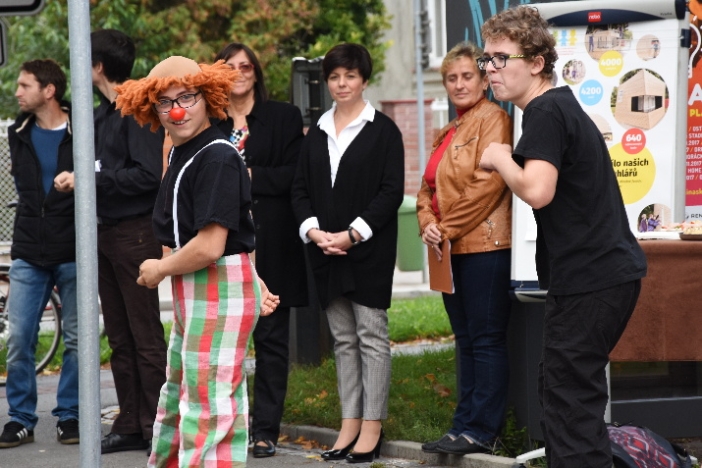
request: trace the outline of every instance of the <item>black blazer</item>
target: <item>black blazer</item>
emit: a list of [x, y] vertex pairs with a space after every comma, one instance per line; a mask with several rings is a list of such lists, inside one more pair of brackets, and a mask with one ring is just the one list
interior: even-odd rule
[[372, 238], [351, 248], [346, 256], [327, 256], [312, 242], [306, 244], [322, 308], [326, 308], [330, 301], [341, 296], [368, 307], [386, 309], [390, 306], [397, 246], [398, 210], [403, 200], [404, 186], [404, 148], [400, 131], [389, 117], [376, 111], [374, 121], [367, 123], [342, 156], [333, 189], [331, 184], [327, 134], [315, 125], [309, 131], [304, 141], [292, 191], [292, 201], [298, 226], [310, 217], [317, 217], [322, 230], [333, 232], [345, 231], [357, 217], [361, 217], [373, 231]]
[[[291, 104], [269, 100], [263, 103], [257, 102], [246, 119], [250, 134], [245, 142], [244, 159], [247, 167], [251, 169], [252, 212], [256, 239], [256, 270], [271, 292], [280, 296], [280, 307], [294, 307], [307, 305], [307, 282], [303, 249], [290, 202], [290, 191], [299, 156], [300, 147], [304, 136], [302, 130], [302, 117], [299, 109]], [[233, 119], [229, 119], [217, 122], [218, 127], [229, 137], [233, 127]]]

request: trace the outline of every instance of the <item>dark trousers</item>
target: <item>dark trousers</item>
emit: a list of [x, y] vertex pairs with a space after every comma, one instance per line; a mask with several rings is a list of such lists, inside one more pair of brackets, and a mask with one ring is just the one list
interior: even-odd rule
[[608, 388], [605, 368], [609, 361], [609, 354], [618, 342], [634, 309], [640, 292], [641, 282], [637, 280], [602, 290], [581, 294], [561, 296], [547, 295], [545, 310], [544, 333], [544, 346], [539, 371], [539, 395], [542, 408], [541, 425], [545, 440], [547, 463], [550, 468], [612, 468], [612, 457], [608, 432], [603, 418], [608, 398]]
[[458, 403], [455, 410], [450, 434], [457, 436], [462, 434], [487, 447], [494, 441], [503, 425], [507, 399], [509, 373], [506, 336], [511, 307], [509, 294], [511, 249], [506, 249], [488, 252], [451, 255], [455, 294], [443, 294], [443, 300], [454, 334], [460, 357], [460, 375]]
[[253, 392], [253, 404], [251, 434], [251, 440], [270, 440], [276, 445], [279, 436], [281, 419], [283, 414], [288, 378], [290, 309], [279, 307], [272, 315], [260, 316], [253, 333], [254, 345], [256, 362]]
[[166, 379], [166, 346], [163, 326], [160, 319], [158, 289], [149, 289], [136, 283], [140, 264], [145, 260], [162, 257], [162, 248], [154, 237], [151, 222], [151, 215], [120, 222], [115, 226], [98, 225], [99, 292], [105, 328], [112, 351], [111, 364], [120, 410], [112, 428], [112, 433], [123, 434], [142, 433], [144, 439], [151, 440], [160, 390]]

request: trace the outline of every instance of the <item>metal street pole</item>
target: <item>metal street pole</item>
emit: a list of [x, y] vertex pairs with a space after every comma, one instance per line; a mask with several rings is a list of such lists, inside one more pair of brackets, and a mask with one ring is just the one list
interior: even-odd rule
[[[422, 61], [422, 35], [421, 0], [414, 0], [415, 26], [415, 72], [417, 93], [418, 139], [418, 153], [420, 181], [425, 167], [425, 135], [424, 102], [423, 70]], [[426, 259], [426, 247], [423, 243], [423, 258], [422, 279], [424, 283], [428, 283], [428, 273]]]
[[93, 99], [91, 69], [90, 20], [89, 0], [68, 0], [68, 16], [70, 57], [75, 190], [78, 331], [79, 335], [78, 352], [79, 365], [80, 449], [80, 468], [99, 468], [101, 429], [99, 373], [100, 364], [97, 271], [97, 229], [95, 201]]

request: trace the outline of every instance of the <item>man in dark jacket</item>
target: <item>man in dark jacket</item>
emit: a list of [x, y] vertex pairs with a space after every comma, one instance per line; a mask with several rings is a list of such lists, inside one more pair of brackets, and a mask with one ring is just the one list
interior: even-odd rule
[[166, 379], [166, 345], [160, 315], [158, 290], [141, 287], [136, 283], [141, 263], [147, 259], [161, 258], [163, 252], [153, 233], [151, 220], [163, 170], [163, 132], [152, 133], [149, 128], [141, 128], [131, 116], [123, 118], [115, 106], [116, 92], [114, 88], [128, 79], [135, 59], [135, 47], [133, 41], [121, 31], [107, 29], [91, 33], [92, 82], [100, 93], [100, 103], [94, 113], [95, 135], [95, 169], [98, 236], [98, 286], [105, 329], [112, 352], [110, 360], [120, 411], [109, 434], [101, 441], [101, 453], [149, 449], [160, 390]]
[[151, 219], [163, 169], [163, 132], [152, 133], [149, 128], [141, 128], [131, 116], [123, 118], [115, 106], [116, 93], [114, 87], [129, 78], [135, 57], [135, 46], [129, 37], [117, 30], [102, 30], [91, 33], [93, 83], [101, 93], [101, 102], [95, 113], [96, 163], [96, 185], [98, 230], [99, 290], [105, 327], [113, 353], [111, 363], [120, 409], [120, 413], [107, 437], [102, 440], [101, 453], [146, 449], [151, 439], [160, 389], [166, 379], [166, 345], [160, 316], [158, 290], [145, 288], [136, 283], [140, 264], [146, 259], [162, 257], [162, 248], [154, 236]]
[[51, 413], [58, 418], [56, 439], [63, 444], [79, 443], [78, 371], [74, 199], [72, 186], [66, 186], [62, 192], [56, 189], [65, 183], [65, 175], [73, 172], [72, 145], [68, 103], [61, 101], [66, 89], [66, 76], [54, 60], [34, 60], [23, 63], [17, 82], [17, 97], [21, 113], [8, 132], [12, 169], [19, 200], [16, 215], [11, 252], [12, 264], [10, 271], [11, 293], [7, 303], [11, 333], [8, 343], [6, 392], [10, 419], [0, 436], [0, 448], [7, 448], [34, 441], [33, 431], [38, 419], [36, 414], [37, 394], [35, 371], [35, 352], [38, 336], [39, 323], [54, 286], [58, 287], [62, 301], [63, 336], [65, 348], [57, 395], [57, 406]]

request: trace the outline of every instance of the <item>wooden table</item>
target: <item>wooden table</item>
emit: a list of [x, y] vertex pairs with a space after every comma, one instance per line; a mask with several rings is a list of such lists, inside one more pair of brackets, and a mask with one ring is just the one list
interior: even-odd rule
[[648, 274], [642, 281], [642, 289], [635, 311], [620, 341], [609, 357], [611, 361], [676, 361], [683, 360], [702, 361], [702, 241], [664, 240], [641, 240], [640, 244], [646, 254], [648, 262]]

